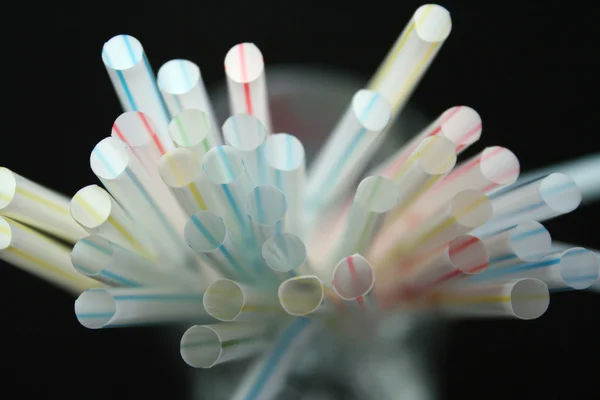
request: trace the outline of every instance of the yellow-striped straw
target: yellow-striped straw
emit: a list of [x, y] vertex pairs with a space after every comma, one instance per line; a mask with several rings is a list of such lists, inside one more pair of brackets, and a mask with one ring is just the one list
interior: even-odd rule
[[434, 4], [428, 4], [420, 7], [416, 10], [408, 24], [387, 55], [368, 85], [368, 89], [381, 93], [390, 102], [393, 116], [398, 115], [416, 86], [450, 33], [452, 25], [450, 14], [445, 8]]
[[154, 258], [155, 255], [149, 240], [144, 234], [143, 230], [137, 228], [131, 218], [108, 192], [97, 185], [88, 185], [77, 192], [71, 200], [70, 211], [74, 220], [91, 235], [98, 235], [112, 242], [122, 246], [146, 258]]
[[74, 294], [79, 294], [87, 289], [104, 286], [102, 284], [81, 274], [75, 270], [70, 261], [70, 248], [36, 231], [8, 218], [0, 217], [0, 259], [12, 264], [26, 271], [50, 282]]
[[69, 211], [69, 198], [44, 187], [21, 176], [4, 167], [0, 167], [0, 214], [29, 225], [51, 234], [59, 238], [73, 243], [88, 235], [73, 219]]

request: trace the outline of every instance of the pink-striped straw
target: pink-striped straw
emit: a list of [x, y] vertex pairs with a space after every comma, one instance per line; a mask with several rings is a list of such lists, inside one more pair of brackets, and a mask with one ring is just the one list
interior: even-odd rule
[[355, 301], [362, 311], [366, 311], [367, 307], [365, 303], [365, 298], [371, 291], [374, 285], [375, 279], [374, 273], [371, 265], [360, 253], [345, 257], [339, 261], [333, 272], [332, 281], [332, 287], [336, 294], [343, 300], [351, 302]]

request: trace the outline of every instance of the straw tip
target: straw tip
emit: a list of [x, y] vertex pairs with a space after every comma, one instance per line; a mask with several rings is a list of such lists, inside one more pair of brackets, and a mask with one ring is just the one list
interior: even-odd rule
[[436, 4], [427, 4], [420, 7], [415, 11], [414, 17], [415, 30], [420, 39], [428, 43], [442, 42], [447, 39], [451, 31], [452, 25], [451, 17], [449, 11], [445, 8]]

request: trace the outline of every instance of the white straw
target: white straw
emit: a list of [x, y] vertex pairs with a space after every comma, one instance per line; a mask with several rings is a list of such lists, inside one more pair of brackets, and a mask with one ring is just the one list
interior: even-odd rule
[[311, 275], [303, 275], [290, 278], [281, 283], [278, 290], [278, 296], [280, 304], [285, 311], [290, 315], [295, 316], [306, 316], [316, 311], [322, 305], [324, 298], [324, 288], [322, 282], [318, 277]]
[[294, 273], [307, 274], [311, 272], [310, 268], [307, 261], [307, 253], [306, 246], [300, 238], [290, 233], [281, 233], [273, 236], [264, 243], [262, 247], [262, 255], [267, 265], [276, 272], [284, 274], [287, 273]]
[[132, 36], [123, 34], [115, 36], [104, 44], [102, 52], [102, 59], [124, 111], [140, 111], [148, 115], [158, 126], [158, 134], [167, 149], [171, 149], [173, 146], [167, 134], [167, 127], [171, 117], [157, 86], [155, 76], [142, 47], [141, 43]]
[[69, 211], [69, 199], [63, 195], [46, 188], [19, 175], [4, 167], [0, 167], [0, 214], [42, 230], [70, 242], [75, 242], [88, 234], [73, 219]]
[[208, 137], [211, 147], [216, 145], [221, 144], [220, 135], [219, 123], [216, 117], [201, 74], [200, 68], [194, 63], [188, 60], [182, 59], [177, 59], [168, 61], [162, 65], [157, 74], [157, 82], [162, 95], [171, 115], [175, 116], [186, 110], [192, 109], [202, 111], [207, 115], [210, 122], [211, 129]]
[[226, 144], [232, 147], [243, 161], [245, 166], [252, 181], [256, 185], [269, 183], [268, 172], [264, 152], [265, 142], [267, 135], [267, 130], [261, 121], [256, 116], [245, 114], [236, 114], [229, 117], [225, 122], [223, 126], [223, 133]]
[[209, 139], [213, 136], [214, 128], [209, 122], [207, 114], [202, 111], [194, 109], [188, 109], [176, 114], [171, 121], [168, 128], [169, 134], [176, 147], [189, 149], [194, 152], [199, 162], [201, 162], [204, 155], [207, 152], [214, 146]]
[[265, 127], [268, 133], [272, 132], [264, 63], [262, 54], [256, 45], [252, 43], [240, 43], [231, 48], [226, 55], [224, 63], [228, 90], [230, 110], [230, 115], [243, 113], [256, 116], [262, 123]]
[[332, 284], [334, 292], [343, 300], [348, 301], [356, 301], [360, 307], [364, 309], [365, 296], [369, 294], [375, 283], [375, 277], [373, 269], [367, 260], [359, 254], [355, 254], [344, 258], [334, 267], [332, 278]]
[[251, 221], [254, 234], [258, 246], [261, 247], [266, 240], [278, 233], [282, 233], [285, 228], [284, 220], [287, 210], [287, 204], [285, 196], [281, 190], [274, 186], [270, 185], [261, 185], [254, 188], [247, 198], [245, 205], [245, 210]]

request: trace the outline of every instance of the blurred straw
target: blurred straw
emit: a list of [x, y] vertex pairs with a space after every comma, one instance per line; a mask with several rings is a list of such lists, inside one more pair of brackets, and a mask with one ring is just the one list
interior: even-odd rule
[[281, 283], [278, 290], [278, 296], [281, 307], [291, 316], [306, 316], [313, 313], [318, 310], [324, 311], [323, 303], [325, 298], [323, 285], [320, 279], [313, 275], [302, 275], [290, 278]]
[[347, 302], [355, 302], [364, 311], [370, 308], [370, 302], [366, 297], [371, 291], [375, 283], [375, 276], [372, 267], [366, 259], [359, 254], [356, 254], [342, 258], [334, 268], [332, 276], [332, 283], [333, 289], [339, 298]]
[[285, 217], [287, 210], [287, 204], [285, 196], [281, 190], [274, 186], [270, 185], [259, 185], [254, 188], [247, 198], [245, 205], [246, 212], [250, 219], [254, 236], [260, 251], [261, 251], [263, 243], [277, 233], [281, 233], [286, 230]]
[[254, 185], [265, 184], [269, 183], [267, 167], [264, 157], [264, 153], [265, 143], [268, 133], [261, 120], [252, 115], [244, 114], [233, 114], [225, 122], [223, 126], [223, 133], [226, 144], [232, 147], [243, 161], [246, 169]]
[[306, 247], [302, 240], [293, 234], [285, 233], [279, 233], [274, 235], [263, 244], [261, 254], [268, 267], [279, 274], [309, 274], [313, 272], [307, 260], [307, 252]]

